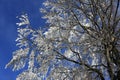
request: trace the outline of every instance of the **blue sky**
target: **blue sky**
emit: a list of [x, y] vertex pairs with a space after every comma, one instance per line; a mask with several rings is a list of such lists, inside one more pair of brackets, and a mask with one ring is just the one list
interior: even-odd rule
[[23, 13], [23, 12], [28, 14], [31, 24], [34, 27], [38, 27], [42, 26], [41, 27], [45, 25], [45, 20], [41, 19], [42, 14], [39, 12], [39, 8], [43, 6], [42, 3], [42, 2], [46, 0], [0, 0], [0, 80], [15, 80], [16, 76], [20, 73], [20, 71], [16, 72], [12, 72], [12, 70], [8, 68], [9, 69], [5, 69], [5, 65], [9, 62], [12, 57], [12, 52], [17, 49], [15, 40], [17, 37], [17, 28], [16, 23], [20, 21], [15, 17], [17, 16], [21, 16], [19, 15]]

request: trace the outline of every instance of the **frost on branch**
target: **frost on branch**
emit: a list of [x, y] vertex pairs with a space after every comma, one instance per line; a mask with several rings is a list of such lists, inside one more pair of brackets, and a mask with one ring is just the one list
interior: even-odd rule
[[6, 65], [6, 69], [9, 65], [9, 67], [13, 68], [13, 72], [14, 70], [18, 70], [24, 67], [25, 67], [28, 53], [29, 53], [29, 48], [25, 48], [27, 49], [21, 49], [17, 50], [14, 52], [13, 53], [13, 57], [11, 61]]
[[[56, 80], [90, 80], [102, 80], [109, 79], [113, 80], [117, 78], [119, 74], [120, 68], [119, 69], [120, 63], [120, 51], [119, 47], [120, 43], [119, 36], [120, 35], [119, 30], [120, 32], [119, 22], [120, 18], [118, 16], [119, 3], [117, 3], [117, 0], [83, 0], [47, 0], [42, 4], [46, 7], [39, 10], [46, 15], [43, 16], [43, 18], [47, 19], [48, 26], [45, 30], [37, 29], [32, 29], [29, 22], [28, 17], [27, 15], [23, 15], [19, 18], [21, 22], [16, 24], [18, 24], [18, 26], [24, 26], [18, 28], [18, 38], [16, 39], [19, 49], [13, 53], [13, 58], [7, 65], [8, 68], [9, 66], [13, 68], [13, 70], [18, 70], [24, 67], [27, 62], [27, 64], [28, 68], [20, 74], [18, 75], [17, 80]], [[118, 5], [114, 6], [113, 3]], [[112, 8], [114, 7], [115, 9]]]
[[31, 54], [29, 56], [28, 68], [29, 69], [23, 72], [17, 76], [16, 80], [41, 80], [41, 79], [38, 74], [37, 72], [36, 74], [36, 70], [34, 68], [34, 63], [35, 65], [34, 61], [35, 59], [34, 58], [35, 56], [34, 51], [31, 51]]
[[16, 79], [17, 80], [42, 80], [36, 75], [37, 74], [32, 72], [26, 71], [24, 71], [24, 72], [18, 75]]
[[24, 47], [28, 47], [29, 45], [28, 41], [27, 40], [32, 32], [33, 30], [30, 29], [26, 27], [27, 28], [18, 28], [18, 30], [17, 30], [19, 34], [18, 35], [17, 39], [16, 40], [17, 44], [16, 45], [20, 48]]
[[[27, 14], [22, 14], [24, 15], [20, 15], [22, 16], [18, 19], [22, 22], [16, 23], [18, 26], [29, 25], [30, 24], [28, 18]], [[17, 18], [18, 18], [18, 17], [17, 16]]]

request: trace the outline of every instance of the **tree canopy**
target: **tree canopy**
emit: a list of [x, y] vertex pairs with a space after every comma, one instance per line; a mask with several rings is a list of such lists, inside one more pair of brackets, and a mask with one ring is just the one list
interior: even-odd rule
[[43, 3], [44, 7], [39, 10], [45, 15], [42, 17], [48, 21], [46, 21], [47, 27], [42, 28], [38, 29], [34, 29], [30, 24], [27, 14], [21, 15], [21, 17], [19, 18], [21, 22], [16, 24], [20, 27], [18, 27], [18, 38], [16, 39], [19, 49], [13, 52], [13, 57], [10, 62], [6, 65], [6, 67], [10, 67], [14, 70], [12, 71], [19, 70], [25, 67], [26, 64], [28, 67], [27, 69], [17, 76], [16, 80], [83, 80], [81, 79], [88, 80], [108, 80], [106, 79], [115, 80], [119, 80], [120, 78], [120, 5], [120, 1], [118, 0], [47, 0]]

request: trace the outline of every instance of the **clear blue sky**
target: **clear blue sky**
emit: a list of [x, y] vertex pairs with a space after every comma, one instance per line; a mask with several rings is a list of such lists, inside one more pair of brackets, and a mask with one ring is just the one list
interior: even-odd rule
[[15, 80], [16, 77], [18, 73], [21, 73], [19, 72], [12, 72], [12, 70], [8, 68], [9, 69], [5, 69], [5, 65], [9, 62], [12, 57], [12, 52], [17, 49], [15, 40], [17, 36], [17, 29], [16, 22], [20, 22], [19, 21], [17, 18], [16, 20], [16, 16], [18, 16], [22, 13], [25, 12], [23, 13], [28, 13], [28, 15], [30, 19], [31, 25], [34, 27], [44, 26], [45, 22], [44, 24], [45, 21], [41, 19], [42, 14], [39, 12], [39, 8], [42, 7], [42, 2], [46, 0], [0, 0], [0, 80]]

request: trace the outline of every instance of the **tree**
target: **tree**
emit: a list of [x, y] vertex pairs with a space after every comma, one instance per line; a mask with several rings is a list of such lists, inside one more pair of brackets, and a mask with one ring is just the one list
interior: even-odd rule
[[20, 48], [14, 52], [13, 53], [13, 57], [11, 61], [5, 66], [8, 67], [12, 67], [14, 71], [15, 70], [18, 70], [25, 67], [26, 66], [28, 62], [28, 69], [22, 73], [18, 75], [17, 80], [46, 80], [44, 79], [53, 80], [83, 80], [81, 79], [90, 80], [103, 80], [107, 79], [114, 80], [119, 80], [120, 78], [120, 5], [119, 7], [120, 1], [118, 0], [47, 0], [43, 3], [45, 7], [45, 8], [40, 9], [42, 13], [46, 14], [42, 17], [46, 19], [47, 19], [47, 24], [49, 24], [48, 27], [39, 29], [33, 29], [30, 25], [27, 14], [21, 16], [21, 18], [18, 18], [22, 21], [20, 23], [16, 23], [20, 26], [25, 25], [27, 26], [19, 27], [18, 30], [18, 38], [15, 40], [18, 42], [17, 45]]

